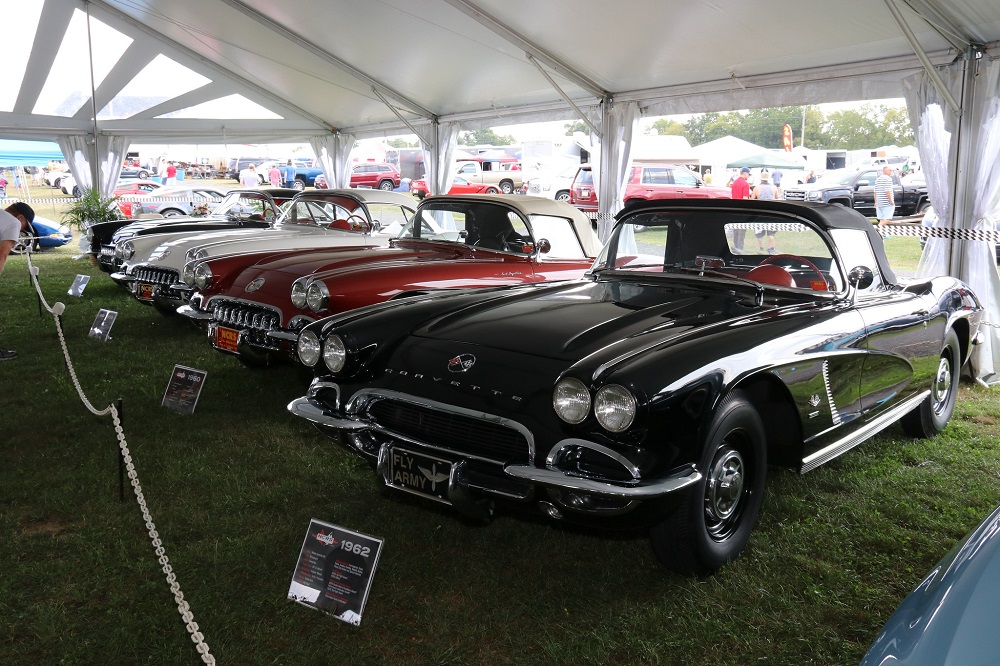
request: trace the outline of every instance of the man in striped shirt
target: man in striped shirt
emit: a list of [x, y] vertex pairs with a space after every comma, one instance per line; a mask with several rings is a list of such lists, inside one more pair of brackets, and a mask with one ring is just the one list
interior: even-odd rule
[[883, 167], [882, 174], [875, 180], [874, 187], [876, 214], [879, 226], [884, 226], [890, 222], [894, 214], [894, 197], [892, 171], [891, 167], [887, 165]]

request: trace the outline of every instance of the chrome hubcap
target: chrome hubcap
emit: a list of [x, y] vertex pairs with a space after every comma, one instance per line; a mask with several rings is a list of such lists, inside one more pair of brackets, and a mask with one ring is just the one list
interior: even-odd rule
[[941, 357], [933, 388], [933, 396], [936, 405], [941, 405], [945, 402], [950, 390], [952, 379], [951, 366], [947, 358]]
[[706, 494], [706, 509], [711, 519], [715, 521], [725, 521], [735, 512], [742, 496], [745, 482], [745, 470], [743, 458], [736, 450], [725, 450], [714, 462], [712, 467], [709, 471]]

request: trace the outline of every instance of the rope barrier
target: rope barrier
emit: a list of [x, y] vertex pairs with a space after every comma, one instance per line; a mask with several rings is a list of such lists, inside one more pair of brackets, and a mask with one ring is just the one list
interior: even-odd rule
[[85, 395], [71, 360], [60, 318], [65, 309], [65, 305], [58, 301], [50, 307], [43, 295], [37, 277], [40, 270], [31, 263], [30, 250], [26, 254], [30, 277], [38, 296], [40, 304], [53, 315], [60, 344], [72, 382], [84, 406], [93, 414], [97, 416], [111, 415], [120, 451], [149, 536], [159, 563], [164, 574], [186, 628], [203, 663], [213, 665], [217, 662], [212, 654], [184, 596], [168, 558], [146, 502], [129, 449], [117, 408], [112, 404], [102, 410], [97, 409]]

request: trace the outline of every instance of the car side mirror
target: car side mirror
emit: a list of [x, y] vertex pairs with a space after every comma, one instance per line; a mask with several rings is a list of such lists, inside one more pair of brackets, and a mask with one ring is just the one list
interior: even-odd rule
[[543, 254], [547, 254], [551, 249], [551, 242], [544, 238], [537, 240], [536, 247], [539, 253]]
[[870, 181], [866, 180], [859, 180], [856, 184], [855, 189], [859, 188], [863, 186], [868, 186], [871, 184]]
[[874, 283], [875, 275], [870, 267], [859, 265], [850, 270], [848, 277], [848, 281], [851, 286], [858, 290], [863, 290], [868, 288]]

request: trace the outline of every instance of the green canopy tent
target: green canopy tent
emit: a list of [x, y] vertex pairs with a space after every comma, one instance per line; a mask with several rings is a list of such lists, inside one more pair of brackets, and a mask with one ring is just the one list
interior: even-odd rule
[[740, 159], [732, 161], [727, 164], [727, 168], [739, 168], [746, 167], [750, 168], [787, 169], [805, 169], [806, 165], [802, 159], [785, 152], [773, 151], [766, 151], [746, 156]]

